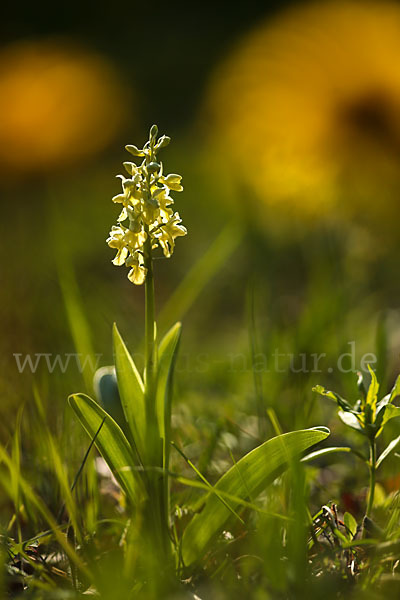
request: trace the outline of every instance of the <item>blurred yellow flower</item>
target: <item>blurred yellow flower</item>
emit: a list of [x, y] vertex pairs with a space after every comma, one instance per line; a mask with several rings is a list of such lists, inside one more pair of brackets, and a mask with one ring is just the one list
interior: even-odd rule
[[19, 42], [2, 49], [0, 56], [0, 169], [24, 172], [45, 171], [78, 161], [103, 149], [114, 137], [128, 117], [127, 92], [109, 61], [101, 56], [62, 39], [52, 39], [43, 41]]
[[399, 215], [400, 208], [400, 4], [389, 1], [331, 1], [297, 5], [268, 20], [245, 38], [227, 60], [220, 65], [212, 79], [207, 102], [208, 128], [216, 148], [220, 150], [218, 164], [225, 163], [231, 176], [271, 207], [315, 217], [321, 215], [359, 215], [368, 213], [369, 217]]

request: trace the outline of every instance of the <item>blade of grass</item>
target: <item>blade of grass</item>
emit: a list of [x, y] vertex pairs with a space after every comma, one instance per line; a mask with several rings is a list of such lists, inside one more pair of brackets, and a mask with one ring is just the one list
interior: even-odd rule
[[292, 517], [266, 510], [252, 502], [247, 501], [242, 498], [221, 490], [216, 491], [215, 486], [211, 486], [202, 482], [192, 480], [178, 474], [169, 471], [169, 476], [171, 477], [179, 483], [186, 486], [215, 494], [219, 497], [230, 501], [238, 505], [255, 511], [261, 514], [279, 519], [285, 521], [290, 521]]
[[59, 259], [58, 266], [59, 280], [69, 325], [75, 348], [81, 359], [81, 369], [87, 392], [92, 394], [93, 388], [93, 377], [97, 366], [97, 362], [92, 345], [90, 329], [83, 306], [74, 272], [72, 266], [65, 260]]
[[[43, 501], [34, 491], [28, 482], [20, 475], [19, 479], [22, 492], [25, 497], [48, 524], [55, 537], [69, 559], [74, 563], [84, 576], [90, 580], [92, 579], [92, 575], [89, 569], [83, 563], [78, 555], [75, 551], [58, 525], [55, 519]], [[11, 474], [15, 466], [10, 458], [4, 448], [0, 444], [0, 461], [4, 462]], [[4, 478], [0, 478], [0, 483], [3, 487], [4, 491], [12, 498], [10, 482]]]
[[224, 500], [223, 496], [219, 494], [218, 490], [208, 482], [208, 481], [178, 446], [172, 441], [172, 445], [183, 458], [186, 462], [194, 471], [204, 484], [218, 497], [221, 502], [231, 513], [233, 515], [244, 525], [244, 521], [230, 505]]
[[194, 265], [187, 275], [174, 291], [160, 312], [158, 320], [159, 326], [161, 330], [165, 330], [169, 323], [182, 319], [187, 312], [197, 299], [200, 294], [207, 284], [218, 272], [240, 244], [244, 235], [242, 230], [234, 223], [230, 223], [223, 230], [205, 253]]
[[[72, 483], [70, 491], [73, 492], [76, 486], [80, 476], [83, 470], [89, 456], [91, 449], [92, 449], [105, 421], [106, 417], [104, 417], [99, 426], [99, 427], [94, 436], [91, 440], [87, 450], [80, 465]], [[57, 517], [57, 521], [59, 521], [63, 512], [65, 508], [65, 502], [63, 502], [62, 506], [61, 506]]]
[[260, 439], [264, 440], [266, 436], [266, 426], [265, 403], [263, 388], [263, 377], [261, 371], [256, 368], [257, 357], [260, 353], [257, 335], [258, 328], [256, 323], [255, 304], [255, 287], [254, 280], [248, 288], [247, 299], [247, 306], [248, 328], [251, 362], [253, 375], [254, 389], [256, 401], [258, 420], [258, 435]]

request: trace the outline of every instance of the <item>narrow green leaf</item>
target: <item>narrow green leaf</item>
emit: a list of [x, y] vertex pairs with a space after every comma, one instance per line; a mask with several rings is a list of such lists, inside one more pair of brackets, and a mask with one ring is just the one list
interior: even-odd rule
[[362, 396], [362, 403], [366, 403], [365, 402], [367, 394], [364, 382], [364, 376], [362, 372], [358, 372], [357, 377], [357, 387]]
[[379, 384], [376, 377], [375, 373], [368, 364], [368, 369], [370, 373], [371, 377], [371, 382], [368, 391], [366, 401], [366, 405], [371, 407], [372, 415], [375, 416], [375, 414], [379, 389]]
[[116, 372], [120, 397], [123, 410], [132, 435], [139, 452], [140, 456], [144, 456], [144, 449], [146, 430], [146, 412], [143, 381], [129, 352], [117, 328], [116, 324], [113, 325], [113, 336], [114, 350], [116, 365]]
[[94, 353], [92, 344], [90, 327], [86, 315], [83, 301], [80, 294], [79, 289], [70, 259], [60, 259], [58, 267], [59, 271], [59, 280], [71, 333], [76, 351], [79, 355], [79, 359], [81, 363], [81, 370], [86, 386], [86, 391], [92, 394], [92, 382], [94, 372], [97, 366], [97, 358]]
[[[325, 439], [329, 434], [329, 430], [325, 428], [313, 428], [315, 429], [302, 430], [281, 435], [269, 440], [253, 450], [241, 459], [220, 478], [214, 487], [215, 492], [220, 492], [241, 498], [247, 498], [250, 492], [252, 498], [257, 497], [275, 478], [278, 472], [287, 467], [288, 459], [299, 455], [310, 447]], [[182, 555], [184, 563], [188, 565], [200, 559], [209, 546], [222, 529], [231, 514], [230, 510], [223, 504], [215, 493], [211, 492], [206, 499], [204, 509], [193, 518], [185, 530], [182, 540]], [[238, 508], [238, 503], [231, 501], [229, 506], [234, 510]]]
[[182, 328], [181, 323], [178, 322], [168, 331], [159, 344], [158, 351], [157, 385], [156, 394], [156, 414], [157, 418], [159, 435], [161, 439], [162, 447], [162, 466], [164, 471], [164, 475], [162, 480], [163, 492], [163, 505], [165, 513], [165, 519], [168, 520], [169, 508], [169, 479], [166, 474], [169, 468], [169, 461], [171, 441], [171, 415], [173, 376]]
[[346, 531], [347, 537], [351, 540], [353, 539], [357, 532], [357, 522], [353, 516], [349, 513], [345, 512], [343, 517], [344, 523], [346, 527]]
[[316, 385], [311, 390], [325, 397], [327, 397], [336, 401], [339, 407], [346, 411], [352, 412], [353, 408], [352, 407], [347, 400], [343, 399], [340, 395], [334, 392], [327, 390], [321, 385]]
[[133, 451], [120, 427], [96, 402], [89, 397], [83, 394], [74, 394], [69, 397], [69, 403], [86, 431], [92, 440], [99, 428], [100, 425], [104, 419], [103, 425], [98, 434], [96, 439], [95, 444], [101, 454], [118, 482], [130, 500], [134, 503], [138, 500], [141, 486], [139, 476], [135, 470], [135, 464]]
[[381, 388], [383, 387], [386, 380], [389, 352], [388, 333], [388, 321], [386, 312], [382, 312], [378, 318], [375, 339], [375, 354], [377, 359], [375, 369], [377, 378], [380, 383]]
[[400, 396], [400, 375], [399, 375], [396, 380], [395, 384], [390, 393], [389, 403], [390, 402], [391, 402], [398, 396]]
[[302, 458], [300, 462], [309, 462], [315, 459], [334, 453], [348, 453], [353, 451], [350, 447], [328, 447], [311, 453]]
[[381, 464], [397, 446], [399, 444], [400, 440], [400, 436], [399, 436], [392, 440], [381, 454], [378, 459], [376, 463], [376, 468], [378, 468]]
[[[64, 550], [66, 554], [89, 580], [93, 580], [93, 575], [89, 570], [70, 543], [62, 529], [58, 524], [45, 503], [36, 493], [28, 482], [20, 475], [19, 482], [23, 496], [27, 499], [30, 507], [43, 517], [50, 527], [52, 532], [60, 545]], [[0, 444], [0, 462], [4, 462], [11, 474], [15, 467], [14, 463], [4, 448]], [[12, 488], [11, 481], [6, 477], [2, 476], [0, 479], [0, 484], [3, 488], [5, 492], [12, 500]]]
[[174, 447], [185, 460], [190, 467], [191, 467], [201, 480], [219, 499], [226, 507], [232, 515], [234, 515], [244, 526], [244, 522], [234, 509], [231, 508], [230, 504], [226, 502], [222, 494], [214, 487], [208, 481], [188, 457], [184, 454], [182, 450], [178, 448], [176, 444], [172, 443]]
[[173, 374], [181, 333], [182, 326], [179, 321], [169, 330], [160, 343], [158, 353], [157, 399], [156, 400], [160, 437], [165, 441], [166, 450], [169, 451], [170, 435], [171, 401], [172, 403], [172, 384]]

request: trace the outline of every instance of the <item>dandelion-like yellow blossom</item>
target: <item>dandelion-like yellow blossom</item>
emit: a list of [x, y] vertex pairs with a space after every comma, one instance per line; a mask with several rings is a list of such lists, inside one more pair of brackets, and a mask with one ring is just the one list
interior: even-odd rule
[[[165, 256], [170, 258], [175, 246], [175, 238], [186, 235], [187, 231], [182, 224], [178, 212], [174, 212], [171, 207], [174, 202], [169, 191], [182, 191], [181, 176], [176, 174], [163, 175], [163, 164], [157, 160], [157, 155], [160, 150], [169, 144], [170, 138], [162, 135], [157, 141], [158, 128], [154, 125], [150, 131], [149, 139], [141, 150], [132, 144], [125, 147], [135, 157], [144, 157], [140, 166], [130, 162], [123, 163], [126, 170], [130, 177], [119, 175], [122, 185], [122, 192], [113, 198], [114, 202], [122, 205], [122, 210], [118, 218], [118, 225], [112, 227], [107, 243], [112, 248], [117, 249], [117, 253], [112, 262], [118, 266], [125, 265], [130, 268], [128, 275], [129, 280], [135, 284], [140, 285], [144, 283], [147, 271], [146, 260], [151, 260], [152, 251], [160, 246]], [[130, 222], [128, 227], [120, 224], [124, 222]]]
[[129, 94], [111, 63], [105, 57], [65, 39], [56, 38], [42, 40], [17, 42], [3, 48], [0, 53], [0, 170], [25, 173], [36, 172], [46, 172], [56, 168], [61, 169], [101, 150], [111, 141], [128, 117]]
[[268, 20], [247, 36], [225, 62], [219, 66], [212, 80], [207, 105], [214, 147], [221, 146], [219, 164], [224, 161], [233, 177], [272, 209], [281, 208], [312, 217], [335, 213], [377, 216], [400, 215], [400, 4], [389, 1], [331, 1], [297, 5]]

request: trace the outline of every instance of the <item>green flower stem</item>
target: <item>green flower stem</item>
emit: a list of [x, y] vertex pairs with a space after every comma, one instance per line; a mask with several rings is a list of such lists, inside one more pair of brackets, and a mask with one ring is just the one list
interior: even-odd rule
[[[145, 387], [147, 430], [147, 464], [151, 467], [162, 467], [162, 446], [159, 434], [156, 410], [157, 356], [156, 333], [154, 284], [152, 250], [149, 236], [145, 246], [144, 264], [147, 270], [145, 285]], [[144, 509], [145, 513], [146, 528], [150, 545], [149, 550], [154, 553], [154, 558], [159, 567], [164, 561], [164, 568], [169, 561], [171, 550], [168, 529], [168, 524], [165, 518], [164, 493], [164, 476], [150, 469], [148, 473], [147, 482], [148, 500]]]
[[152, 393], [154, 390], [155, 370], [156, 366], [155, 345], [156, 329], [155, 314], [154, 283], [151, 244], [147, 244], [146, 250], [145, 265], [147, 272], [145, 283], [145, 357], [146, 391]]
[[156, 340], [155, 303], [152, 250], [150, 238], [148, 237], [145, 247], [144, 263], [147, 270], [145, 285], [145, 376], [144, 380], [145, 388], [146, 415], [147, 429], [146, 437], [147, 455], [146, 462], [149, 466], [156, 467], [162, 466], [162, 462], [160, 462], [160, 443], [156, 410], [157, 349]]
[[369, 463], [370, 481], [369, 490], [368, 503], [366, 512], [366, 516], [369, 517], [372, 511], [374, 500], [375, 489], [376, 477], [376, 447], [375, 440], [370, 440], [370, 458]]

